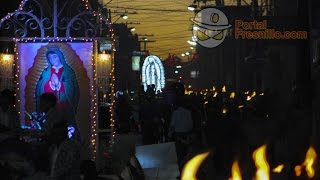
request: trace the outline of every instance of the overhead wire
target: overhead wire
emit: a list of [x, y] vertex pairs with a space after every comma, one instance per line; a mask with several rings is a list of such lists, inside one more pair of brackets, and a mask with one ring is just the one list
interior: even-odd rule
[[[169, 54], [169, 52], [173, 52], [177, 54], [180, 51], [185, 51], [189, 50], [190, 46], [186, 42], [192, 34], [189, 28], [191, 22], [189, 18], [194, 17], [194, 13], [187, 10], [187, 6], [191, 3], [184, 0], [176, 0], [172, 1], [162, 0], [157, 0], [150, 2], [135, 0], [127, 1], [123, 0], [118, 2], [114, 1], [107, 6], [108, 8], [118, 10], [122, 9], [130, 11], [135, 11], [138, 13], [130, 15], [128, 20], [132, 21], [137, 21], [142, 23], [135, 26], [140, 33], [154, 34], [156, 36], [148, 38], [157, 42], [151, 44], [155, 47], [149, 46], [148, 45], [148, 49], [154, 53]], [[119, 22], [123, 22], [123, 20], [119, 18]], [[170, 41], [173, 39], [177, 41]], [[132, 6], [133, 3], [136, 6]], [[170, 26], [172, 29], [171, 31]]]
[[[127, 9], [141, 11], [148, 11], [163, 12], [181, 12], [190, 13], [190, 12], [185, 10], [171, 9], [152, 9], [140, 8], [124, 7], [119, 8], [122, 9]], [[112, 8], [111, 6], [110, 8]], [[114, 6], [113, 8], [115, 8]]]

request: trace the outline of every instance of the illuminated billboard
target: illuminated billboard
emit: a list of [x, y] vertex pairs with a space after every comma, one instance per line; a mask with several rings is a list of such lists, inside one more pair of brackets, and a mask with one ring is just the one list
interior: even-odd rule
[[135, 71], [140, 71], [140, 56], [132, 56], [132, 70]]

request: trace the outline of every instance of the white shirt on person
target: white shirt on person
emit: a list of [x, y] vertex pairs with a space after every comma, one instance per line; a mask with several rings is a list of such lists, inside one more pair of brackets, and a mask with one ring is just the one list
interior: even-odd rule
[[191, 111], [185, 108], [181, 107], [180, 107], [173, 111], [171, 117], [170, 127], [172, 127], [175, 132], [179, 133], [183, 133], [190, 132], [193, 128], [193, 122], [192, 118]]

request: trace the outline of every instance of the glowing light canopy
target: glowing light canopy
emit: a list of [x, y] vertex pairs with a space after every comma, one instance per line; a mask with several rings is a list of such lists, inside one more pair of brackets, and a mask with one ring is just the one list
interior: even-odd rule
[[164, 70], [163, 65], [159, 57], [152, 55], [145, 57], [145, 59], [142, 68], [142, 83], [144, 87], [144, 91], [147, 91], [148, 88], [154, 88], [154, 90], [157, 94], [157, 92], [162, 92], [162, 90], [161, 89], [165, 87], [165, 81]]

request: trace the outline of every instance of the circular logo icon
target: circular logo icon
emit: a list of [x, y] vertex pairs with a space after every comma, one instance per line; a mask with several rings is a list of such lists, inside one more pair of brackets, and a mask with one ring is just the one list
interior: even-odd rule
[[223, 42], [227, 34], [227, 29], [231, 27], [227, 18], [225, 14], [221, 11], [215, 8], [209, 7], [211, 8], [206, 8], [197, 13], [195, 17], [190, 20], [194, 23], [193, 28], [193, 39], [199, 44], [204, 47], [209, 48], [217, 47], [219, 45]]

